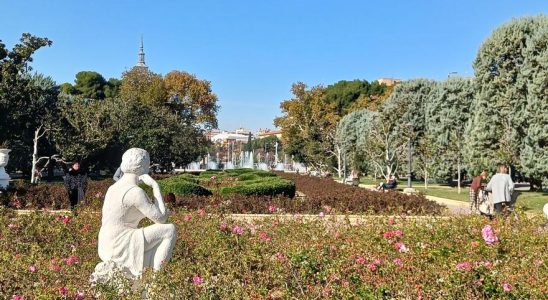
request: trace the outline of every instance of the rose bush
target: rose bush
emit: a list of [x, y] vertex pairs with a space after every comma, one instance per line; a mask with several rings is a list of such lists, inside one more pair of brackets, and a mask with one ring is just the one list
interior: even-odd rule
[[[548, 260], [546, 231], [539, 229], [544, 221], [541, 217], [531, 219], [521, 216], [518, 220], [501, 218], [490, 221], [482, 217], [418, 218], [399, 217], [367, 218], [359, 225], [333, 221], [329, 216], [306, 222], [297, 215], [291, 220], [278, 218], [276, 214], [250, 223], [227, 218], [212, 209], [190, 211], [177, 208], [169, 221], [176, 224], [178, 237], [172, 259], [163, 272], [153, 275], [147, 271], [135, 291], [128, 286], [119, 292], [116, 288], [105, 286], [90, 287], [88, 279], [99, 259], [97, 255], [97, 237], [100, 224], [100, 212], [85, 207], [77, 216], [40, 212], [18, 216], [11, 210], [0, 207], [0, 299], [93, 299], [141, 299], [140, 287], [147, 287], [150, 299], [285, 299], [294, 298], [305, 299], [326, 298], [349, 299], [544, 299], [547, 293]], [[486, 243], [482, 231], [488, 224], [497, 238], [497, 243]]]

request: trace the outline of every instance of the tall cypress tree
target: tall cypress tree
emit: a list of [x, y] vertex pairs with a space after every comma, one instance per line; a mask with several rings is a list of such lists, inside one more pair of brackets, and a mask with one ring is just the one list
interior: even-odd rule
[[[526, 69], [526, 62], [540, 53], [528, 50], [532, 37], [539, 31], [548, 26], [547, 16], [540, 15], [535, 17], [527, 17], [513, 20], [497, 28], [487, 40], [481, 46], [473, 66], [475, 71], [477, 87], [476, 98], [473, 107], [473, 116], [468, 128], [465, 141], [466, 154], [472, 169], [476, 172], [484, 168], [491, 169], [498, 163], [503, 163], [521, 166], [520, 153], [524, 146], [524, 141], [531, 121], [525, 112], [528, 105], [528, 86], [531, 82], [529, 73]], [[546, 113], [537, 110], [537, 114]]]

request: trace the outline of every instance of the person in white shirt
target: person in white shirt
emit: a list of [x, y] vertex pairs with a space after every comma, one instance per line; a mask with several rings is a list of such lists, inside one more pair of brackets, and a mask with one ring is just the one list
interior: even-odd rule
[[509, 205], [513, 199], [511, 197], [514, 190], [514, 183], [508, 173], [508, 168], [504, 165], [499, 165], [497, 169], [497, 173], [492, 177], [485, 190], [491, 192], [492, 192], [492, 196], [494, 207], [495, 212], [500, 213], [503, 211], [504, 207]]

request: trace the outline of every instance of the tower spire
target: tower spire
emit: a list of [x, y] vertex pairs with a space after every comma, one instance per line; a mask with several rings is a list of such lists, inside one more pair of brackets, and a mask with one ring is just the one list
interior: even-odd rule
[[144, 49], [143, 36], [141, 36], [141, 42], [138, 54], [138, 62], [136, 65], [136, 67], [145, 68], [149, 69], [145, 62], [145, 56]]

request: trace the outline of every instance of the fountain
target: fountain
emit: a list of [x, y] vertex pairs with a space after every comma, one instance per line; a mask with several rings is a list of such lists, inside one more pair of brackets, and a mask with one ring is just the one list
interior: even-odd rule
[[230, 169], [234, 169], [234, 165], [233, 162], [229, 161], [225, 164], [224, 168], [225, 170]]
[[206, 169], [211, 170], [217, 170], [218, 168], [218, 163], [216, 161], [212, 161], [209, 152], [208, 152], [207, 156], [207, 160]]
[[266, 163], [262, 162], [258, 164], [258, 169], [264, 171], [269, 171], [268, 165]]
[[188, 170], [195, 171], [200, 170], [200, 163], [198, 162], [190, 162], [192, 163], [188, 164], [186, 169]]

